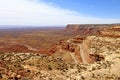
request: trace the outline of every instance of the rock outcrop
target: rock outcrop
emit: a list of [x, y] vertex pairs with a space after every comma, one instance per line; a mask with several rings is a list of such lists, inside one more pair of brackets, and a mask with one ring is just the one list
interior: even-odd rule
[[115, 26], [117, 27], [108, 28], [110, 29], [105, 29], [99, 32], [100, 36], [107, 37], [112, 37], [117, 38], [115, 37], [120, 37], [120, 26]]
[[[93, 36], [89, 36], [85, 38], [79, 38], [80, 40], [82, 39], [82, 42], [78, 43], [80, 41], [74, 43], [74, 39], [64, 40], [62, 41], [58, 47], [59, 49], [53, 55], [49, 56], [44, 55], [40, 54], [28, 53], [20, 53], [18, 54], [14, 53], [8, 54], [4, 53], [0, 53], [0, 79], [3, 80], [7, 80], [11, 79], [16, 80], [58, 80], [100, 80], [98, 79], [105, 80], [119, 80], [120, 78], [120, 67], [119, 69], [120, 63], [120, 39], [119, 37], [113, 38], [115, 37], [111, 37]], [[78, 60], [77, 50], [79, 52], [81, 57], [81, 62], [79, 63], [72, 63], [72, 60]], [[66, 60], [69, 57], [73, 59], [69, 62], [66, 61]], [[90, 63], [88, 62], [90, 58], [91, 59], [95, 62]], [[82, 48], [82, 55], [80, 52]], [[75, 49], [79, 47], [79, 49], [78, 50]], [[60, 53], [57, 53], [61, 51], [61, 55]], [[76, 37], [81, 37], [79, 36], [78, 36]], [[67, 46], [70, 45], [69, 47]], [[70, 57], [69, 55], [70, 53]], [[89, 57], [88, 55], [89, 53]]]
[[66, 31], [67, 33], [76, 34], [80, 34], [84, 35], [89, 34], [90, 35], [91, 34], [95, 34], [99, 31], [105, 29], [103, 28], [108, 28], [116, 26], [120, 26], [120, 24], [72, 24], [74, 25], [70, 24], [68, 26], [67, 24]]
[[[61, 40], [57, 46], [58, 46], [56, 50], [59, 50], [65, 53], [66, 52], [73, 55], [70, 56], [72, 56], [76, 64], [77, 63], [90, 63], [98, 61], [104, 60], [104, 56], [100, 55], [101, 54], [96, 54], [96, 52], [91, 52], [90, 49], [91, 44], [95, 36], [107, 37], [115, 38], [119, 38], [120, 36], [120, 28], [119, 26], [111, 25], [109, 26], [111, 27], [107, 27], [110, 25], [104, 25], [104, 27], [100, 30], [94, 34], [94, 36], [82, 36], [80, 35], [75, 37], [71, 39], [65, 40]], [[76, 30], [80, 29], [78, 24], [76, 27], [75, 25], [75, 30]], [[73, 26], [71, 26], [69, 30], [70, 30], [74, 31]], [[101, 25], [95, 25], [95, 26], [99, 27], [97, 26], [103, 26]], [[90, 26], [92, 26], [91, 24]]]
[[[47, 51], [46, 50], [46, 54], [50, 54], [49, 56], [44, 54], [38, 54], [23, 52], [25, 53], [14, 53], [14, 52], [10, 54], [0, 52], [0, 80], [119, 80], [120, 78], [120, 39], [119, 35], [120, 33], [120, 29], [117, 25], [117, 27], [107, 28], [104, 29], [104, 34], [101, 29], [99, 35], [82, 36], [80, 35], [70, 39], [61, 40], [59, 43]], [[16, 50], [19, 50], [23, 49], [28, 50], [35, 50], [28, 46], [18, 45], [13, 47], [16, 48], [21, 48]], [[11, 47], [7, 48], [10, 49]], [[108, 30], [109, 32], [109, 33], [107, 32]], [[3, 42], [2, 45], [4, 45]], [[45, 52], [44, 50], [43, 53]], [[106, 30], [106, 34], [105, 32]]]

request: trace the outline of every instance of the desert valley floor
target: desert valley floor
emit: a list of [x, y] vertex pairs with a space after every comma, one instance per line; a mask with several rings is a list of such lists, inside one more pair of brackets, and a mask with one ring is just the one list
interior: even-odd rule
[[39, 27], [33, 28], [18, 28], [4, 29], [0, 29], [0, 80], [120, 80], [120, 25], [118, 24], [81, 24], [83, 25], [78, 24], [74, 24], [72, 25], [68, 25], [65, 27], [37, 28]]

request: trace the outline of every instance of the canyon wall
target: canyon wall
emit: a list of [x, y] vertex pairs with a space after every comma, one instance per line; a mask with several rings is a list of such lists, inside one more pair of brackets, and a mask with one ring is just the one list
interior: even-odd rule
[[108, 28], [116, 26], [120, 26], [120, 24], [68, 24], [66, 27], [66, 31], [67, 33], [76, 34], [95, 34], [99, 31], [105, 29], [103, 28]]

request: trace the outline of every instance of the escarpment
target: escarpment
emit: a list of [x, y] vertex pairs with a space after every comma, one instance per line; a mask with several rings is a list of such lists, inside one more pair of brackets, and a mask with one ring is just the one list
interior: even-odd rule
[[120, 24], [68, 24], [66, 28], [66, 32], [68, 33], [75, 34], [80, 34], [84, 35], [89, 34], [89, 35], [99, 33], [97, 32], [105, 29], [110, 28], [111, 28], [115, 26], [120, 26]]
[[[61, 40], [57, 46], [57, 50], [59, 50], [65, 53], [73, 54], [71, 56], [75, 59], [72, 59], [76, 62], [74, 63], [92, 63], [98, 61], [104, 60], [105, 58], [105, 56], [101, 55], [102, 54], [96, 52], [92, 52], [90, 46], [91, 46], [93, 41], [94, 41], [94, 38], [101, 37], [106, 38], [107, 36], [109, 40], [109, 37], [115, 39], [115, 38], [119, 38], [120, 31], [120, 27], [119, 26], [111, 25], [94, 25], [95, 26], [99, 27], [100, 28], [96, 30], [99, 30], [93, 34], [89, 33], [92, 35], [88, 36], [90, 35], [83, 35], [85, 36], [79, 35], [73, 38], [65, 40]], [[80, 29], [79, 26], [79, 25], [72, 25], [68, 31], [70, 30], [74, 31]], [[67, 26], [67, 30], [68, 28], [70, 26]], [[101, 28], [100, 26], [105, 26]], [[89, 26], [93, 26], [93, 25], [89, 25]], [[73, 27], [75, 26], [75, 28]]]
[[112, 37], [117, 38], [115, 37], [120, 37], [120, 26], [117, 26], [112, 28], [106, 29], [105, 29], [99, 32], [100, 35], [104, 37]]
[[[111, 26], [107, 25], [108, 27], [103, 27], [101, 26], [99, 30], [94, 33], [95, 32], [90, 32], [89, 35], [83, 32], [87, 31], [86, 30], [83, 26], [84, 29], [80, 29], [83, 34], [79, 32], [79, 35], [73, 37], [60, 40], [60, 41], [51, 47], [46, 49], [42, 49], [40, 50], [30, 46], [21, 44], [15, 44], [9, 43], [8, 47], [4, 42], [0, 42], [0, 51], [8, 50], [13, 51], [13, 52], [9, 54], [4, 52], [0, 52], [0, 80], [7, 80], [11, 79], [18, 80], [119, 80], [120, 78], [120, 39], [119, 35], [120, 33], [120, 29], [119, 25], [113, 25]], [[79, 30], [78, 24], [75, 30], [74, 30], [72, 26], [72, 30], [77, 31], [78, 28]], [[88, 25], [83, 25], [86, 26]]]

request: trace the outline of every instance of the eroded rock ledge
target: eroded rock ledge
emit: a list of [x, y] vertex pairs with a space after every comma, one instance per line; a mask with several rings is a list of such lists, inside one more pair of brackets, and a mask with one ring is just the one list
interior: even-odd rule
[[27, 53], [10, 53], [12, 54], [4, 53], [0, 53], [0, 80], [100, 80], [98, 79], [105, 80], [119, 80], [120, 78], [120, 37], [116, 37], [116, 35], [118, 36], [120, 32], [120, 31], [118, 31], [120, 28], [119, 27], [115, 27], [113, 28], [103, 30], [106, 31], [108, 30], [112, 32], [109, 32], [109, 34], [103, 33], [98, 34], [100, 35], [94, 35], [81, 37], [81, 35], [71, 39], [65, 40], [60, 41], [58, 45], [49, 50], [50, 52], [55, 53], [49, 56], [41, 54]]

